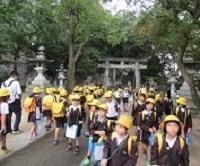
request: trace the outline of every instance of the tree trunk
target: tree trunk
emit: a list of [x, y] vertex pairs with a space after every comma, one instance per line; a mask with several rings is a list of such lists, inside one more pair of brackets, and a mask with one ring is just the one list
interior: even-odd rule
[[69, 55], [68, 70], [68, 79], [67, 77], [68, 89], [71, 90], [72, 90], [75, 84], [75, 67], [74, 52], [74, 31], [73, 14], [74, 13], [70, 12], [69, 29]]
[[182, 49], [179, 54], [180, 55], [175, 56], [176, 62], [182, 75], [184, 79], [188, 84], [190, 88], [191, 92], [191, 94], [193, 102], [197, 107], [198, 108], [200, 108], [200, 97], [198, 95], [197, 90], [194, 85], [194, 82], [191, 75], [188, 72], [186, 67], [183, 62], [183, 56], [184, 52]]

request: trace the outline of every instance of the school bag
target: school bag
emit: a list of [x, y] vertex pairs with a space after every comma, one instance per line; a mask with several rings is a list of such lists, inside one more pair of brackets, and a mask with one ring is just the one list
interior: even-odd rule
[[23, 104], [24, 111], [28, 113], [36, 111], [35, 110], [36, 106], [36, 102], [34, 97], [28, 96], [30, 97], [26, 97]]
[[[160, 154], [163, 148], [163, 144], [164, 140], [163, 135], [161, 133], [157, 133], [156, 135], [158, 142], [158, 150], [159, 154]], [[184, 144], [184, 139], [183, 138], [179, 136], [180, 148], [181, 151], [184, 147], [185, 143]]]
[[64, 106], [64, 101], [60, 99], [61, 98], [57, 96], [57, 98], [55, 95], [54, 100], [52, 104], [52, 109], [53, 117], [56, 118], [60, 118], [64, 117], [64, 110], [63, 112]]
[[47, 95], [43, 98], [42, 103], [43, 111], [50, 110], [52, 109], [52, 106], [54, 101], [54, 97], [51, 95]]
[[[129, 136], [128, 141], [128, 153], [130, 157], [132, 145], [133, 142], [136, 142], [137, 138], [136, 136]], [[117, 137], [117, 133], [115, 132], [113, 132], [111, 138], [111, 140], [115, 140], [113, 139]]]

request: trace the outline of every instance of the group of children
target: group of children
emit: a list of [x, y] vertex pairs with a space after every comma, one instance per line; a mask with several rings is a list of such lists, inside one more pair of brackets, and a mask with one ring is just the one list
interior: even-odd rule
[[[169, 113], [166, 112], [169, 108], [169, 103], [166, 97], [161, 93], [156, 93], [155, 89], [151, 89], [141, 88], [136, 95], [132, 92], [128, 94], [136, 99], [133, 105], [131, 115], [125, 113], [119, 108], [118, 101], [112, 90], [105, 91], [103, 87], [89, 86], [83, 87], [75, 87], [70, 95], [65, 89], [47, 88], [44, 96], [42, 96], [42, 89], [38, 87], [33, 88], [33, 93], [29, 97], [25, 98], [23, 106], [25, 111], [28, 112], [28, 122], [32, 123], [29, 139], [35, 139], [37, 135], [37, 121], [40, 120], [42, 115], [46, 117], [46, 123], [45, 127], [46, 131], [50, 131], [52, 127], [53, 121], [55, 127], [53, 145], [59, 144], [60, 130], [65, 125], [64, 136], [67, 137], [67, 151], [73, 151], [74, 154], [78, 154], [80, 149], [79, 140], [84, 123], [88, 131], [83, 134], [88, 137], [88, 150], [85, 158], [81, 164], [85, 166], [90, 165], [113, 166], [133, 166], [137, 164], [139, 153], [139, 144], [141, 141], [143, 155], [146, 165], [156, 165], [173, 166], [178, 165], [185, 166], [189, 166], [189, 154], [188, 145], [191, 145], [187, 138], [191, 136], [192, 126], [192, 122], [191, 113], [187, 107], [187, 101], [183, 96], [176, 100], [177, 107]], [[6, 122], [5, 118], [8, 111], [7, 101], [9, 98], [9, 93], [4, 89], [0, 89], [1, 113], [1, 126], [0, 141], [2, 150], [6, 150]], [[130, 131], [135, 130], [134, 135], [130, 135]]]

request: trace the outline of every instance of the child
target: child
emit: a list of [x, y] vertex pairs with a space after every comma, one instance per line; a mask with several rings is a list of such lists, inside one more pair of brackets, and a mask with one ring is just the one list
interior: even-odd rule
[[148, 140], [152, 133], [156, 132], [156, 128], [158, 125], [157, 116], [155, 111], [154, 113], [155, 100], [152, 98], [148, 98], [146, 101], [146, 109], [140, 113], [139, 112], [138, 123], [138, 141], [139, 139], [142, 143], [142, 150], [144, 155], [144, 159], [147, 163], [148, 159], [147, 153], [149, 142], [149, 140]]
[[128, 131], [128, 130], [132, 128], [132, 118], [130, 118], [130, 116], [125, 115], [121, 115], [118, 121], [116, 121], [115, 132], [116, 132], [115, 137], [113, 134], [113, 137], [107, 141], [106, 142], [104, 148], [103, 155], [103, 159], [101, 162], [101, 166], [135, 166], [137, 162], [138, 156], [138, 144], [135, 137], [129, 136]]
[[[99, 100], [95, 99], [93, 101], [87, 104], [88, 106], [88, 111], [87, 118], [88, 116], [87, 121], [87, 130], [89, 130], [89, 127], [93, 120], [96, 114], [97, 108], [97, 106], [101, 104], [101, 102]], [[85, 133], [84, 134], [87, 138], [89, 135], [88, 131]]]
[[163, 136], [162, 134], [157, 134], [154, 145], [151, 147], [150, 162], [151, 165], [155, 165], [174, 166], [178, 166], [176, 165], [185, 166], [189, 166], [189, 154], [188, 147], [182, 137], [180, 137], [182, 129], [182, 124], [178, 118], [176, 116], [172, 115], [168, 115], [165, 119], [163, 124], [164, 126]]
[[54, 94], [54, 101], [52, 107], [53, 116], [55, 125], [54, 138], [53, 144], [56, 145], [60, 144], [59, 143], [59, 137], [60, 129], [64, 126], [64, 122], [66, 111], [67, 105], [68, 107], [67, 96], [67, 91], [65, 89], [61, 89], [59, 92], [59, 94]]
[[43, 111], [43, 116], [46, 117], [46, 122], [45, 127], [46, 131], [50, 131], [51, 130], [52, 120], [52, 106], [54, 98], [53, 95], [53, 88], [46, 88], [46, 94], [43, 99], [42, 101]]
[[6, 88], [1, 88], [0, 91], [0, 141], [1, 151], [1, 155], [4, 155], [10, 152], [9, 151], [7, 148], [6, 142], [6, 138], [8, 127], [6, 124], [7, 124], [6, 117], [9, 113], [9, 110], [8, 101], [10, 97], [10, 94], [8, 89]]
[[[68, 126], [66, 135], [68, 138], [69, 143], [67, 149], [67, 151], [71, 151], [72, 149], [72, 139], [75, 139], [76, 145], [75, 144], [74, 154], [78, 154], [79, 152], [79, 138], [81, 134], [81, 132], [82, 126], [85, 121], [86, 117], [86, 115], [84, 107], [80, 105], [80, 96], [77, 94], [72, 94], [70, 97], [72, 105], [71, 103], [71, 107], [70, 105], [67, 115], [68, 121]], [[72, 127], [78, 128], [77, 129], [76, 137], [74, 138], [69, 137], [69, 135], [68, 134], [70, 129], [72, 129]]]
[[92, 155], [94, 151], [95, 143], [101, 143], [107, 138], [105, 137], [109, 137], [112, 132], [112, 122], [107, 120], [106, 117], [106, 113], [108, 108], [107, 105], [103, 103], [103, 104], [98, 105], [97, 114], [94, 118], [89, 127], [89, 135], [90, 133], [88, 148], [88, 152], [87, 157], [83, 164], [85, 166], [92, 162], [90, 160]]
[[34, 111], [30, 112], [29, 111], [28, 118], [28, 122], [33, 124], [32, 125], [30, 132], [29, 139], [30, 140], [35, 140], [37, 135], [37, 125], [36, 120], [40, 120], [42, 109], [42, 99], [41, 95], [42, 91], [41, 88], [37, 87], [35, 87], [32, 92], [33, 94], [29, 97], [33, 98], [33, 100], [35, 103], [35, 107]]
[[107, 115], [106, 115], [109, 120], [116, 120], [118, 119], [119, 111], [119, 107], [118, 105], [113, 98], [113, 94], [111, 90], [107, 91], [104, 95], [106, 105], [107, 103], [108, 108]]
[[179, 106], [176, 110], [175, 114], [180, 120], [183, 123], [184, 127], [184, 134], [183, 132], [184, 137], [187, 137], [187, 134], [191, 134], [192, 128], [192, 122], [191, 111], [187, 108], [186, 104], [187, 106], [187, 101], [185, 97], [180, 97], [178, 101], [179, 101]]
[[142, 90], [139, 95], [137, 102], [136, 101], [133, 105], [132, 112], [131, 116], [132, 114], [133, 122], [134, 126], [137, 126], [138, 125], [138, 121], [137, 123], [139, 113], [143, 111], [145, 108], [145, 102], [147, 94], [146, 90]]

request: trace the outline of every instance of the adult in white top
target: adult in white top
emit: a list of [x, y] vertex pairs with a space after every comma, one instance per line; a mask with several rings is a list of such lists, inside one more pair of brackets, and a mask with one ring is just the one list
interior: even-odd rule
[[10, 100], [8, 101], [9, 103], [9, 115], [7, 116], [8, 126], [7, 124], [8, 128], [9, 131], [6, 132], [12, 132], [11, 125], [11, 120], [12, 114], [13, 112], [16, 116], [14, 127], [13, 133], [19, 133], [19, 126], [21, 119], [21, 93], [22, 93], [20, 85], [18, 79], [19, 75], [16, 71], [12, 71], [10, 74], [10, 78], [9, 78], [5, 81], [2, 83], [1, 87], [7, 87], [10, 91]]

